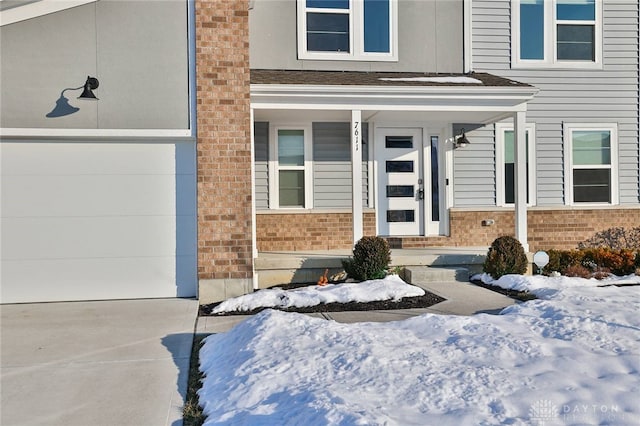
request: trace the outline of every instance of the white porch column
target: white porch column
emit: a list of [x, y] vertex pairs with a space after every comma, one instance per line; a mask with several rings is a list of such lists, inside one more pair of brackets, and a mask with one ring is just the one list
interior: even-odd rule
[[361, 110], [352, 110], [351, 119], [351, 151], [352, 185], [352, 200], [353, 240], [354, 246], [357, 241], [361, 239], [363, 235], [363, 214], [362, 191], [362, 133]]
[[514, 176], [515, 180], [514, 184], [515, 188], [515, 238], [518, 239], [523, 246], [525, 251], [529, 251], [527, 231], [527, 171], [526, 155], [527, 151], [526, 144], [526, 111], [518, 111], [513, 115], [514, 127], [514, 147], [515, 165]]
[[258, 276], [255, 267], [256, 260], [258, 256], [256, 222], [256, 205], [255, 182], [255, 151], [254, 128], [254, 109], [250, 108], [250, 134], [251, 148], [250, 152], [251, 158], [251, 218], [252, 222], [251, 231], [251, 235], [253, 258], [253, 272], [252, 276], [253, 288], [255, 290], [259, 289]]

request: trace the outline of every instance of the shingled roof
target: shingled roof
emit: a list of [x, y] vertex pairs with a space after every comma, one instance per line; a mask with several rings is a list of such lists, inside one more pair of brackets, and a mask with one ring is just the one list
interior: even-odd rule
[[450, 74], [392, 72], [327, 71], [287, 70], [275, 70], [251, 69], [250, 84], [309, 85], [333, 85], [337, 86], [344, 85], [389, 86], [426, 86], [443, 87], [447, 86], [494, 87], [531, 87], [530, 85], [511, 80], [486, 73]]

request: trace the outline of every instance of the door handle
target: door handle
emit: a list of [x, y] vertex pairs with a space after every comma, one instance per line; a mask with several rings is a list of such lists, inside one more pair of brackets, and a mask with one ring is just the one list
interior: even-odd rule
[[424, 198], [424, 189], [420, 188], [419, 190], [418, 188], [417, 195], [419, 200], [423, 200]]

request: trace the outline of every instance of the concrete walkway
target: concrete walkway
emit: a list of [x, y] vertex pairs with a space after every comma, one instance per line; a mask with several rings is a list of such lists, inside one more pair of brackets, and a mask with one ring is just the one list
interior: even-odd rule
[[198, 305], [197, 300], [177, 299], [138, 300], [1, 305], [1, 379], [0, 422], [3, 426], [23, 425], [106, 426], [178, 426], [182, 424], [182, 408], [187, 385], [190, 353]]
[[[198, 301], [183, 299], [159, 299], [92, 302], [81, 302], [5, 305], [1, 306], [0, 424], [4, 426], [22, 425], [73, 426], [79, 425], [112, 426], [182, 426], [181, 412], [187, 385], [190, 354], [195, 323], [197, 333], [217, 333], [227, 331], [248, 317], [244, 316], [216, 317], [197, 317]], [[386, 311], [340, 312], [309, 315], [345, 323], [395, 321], [426, 313], [465, 315], [481, 312], [496, 312], [513, 303], [512, 299], [470, 284], [458, 282], [426, 283], [425, 289], [449, 299], [430, 308]]]
[[[336, 312], [307, 314], [314, 317], [345, 323], [368, 322], [381, 322], [402, 320], [427, 313], [453, 315], [471, 315], [481, 313], [497, 314], [506, 307], [516, 303], [513, 299], [472, 284], [457, 281], [437, 282], [422, 284], [415, 284], [448, 300], [427, 308], [397, 310]], [[227, 316], [225, 317], [198, 317], [196, 333], [208, 334], [226, 332], [249, 316]]]

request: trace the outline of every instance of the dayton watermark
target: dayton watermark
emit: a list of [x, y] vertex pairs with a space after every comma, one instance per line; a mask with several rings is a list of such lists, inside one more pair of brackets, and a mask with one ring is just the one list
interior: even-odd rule
[[612, 423], [628, 421], [627, 414], [616, 405], [594, 404], [569, 404], [555, 405], [552, 401], [546, 400], [539, 400], [532, 404], [529, 410], [529, 418], [534, 425], [543, 426], [582, 423], [592, 424], [593, 423]]
[[546, 400], [539, 400], [532, 404], [529, 410], [529, 415], [530, 419], [534, 425], [542, 426], [546, 426], [551, 424], [558, 419], [559, 415], [558, 407], [550, 401]]
[[585, 404], [565, 404], [560, 407], [560, 418], [564, 421], [573, 423], [578, 422], [615, 422], [625, 420], [625, 412], [620, 410], [619, 406], [615, 405]]

